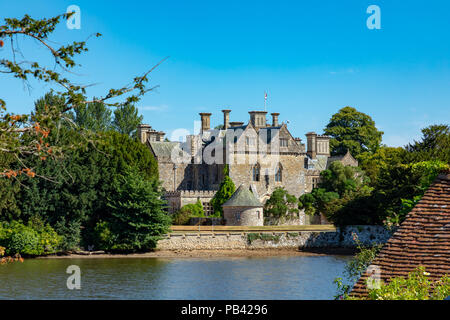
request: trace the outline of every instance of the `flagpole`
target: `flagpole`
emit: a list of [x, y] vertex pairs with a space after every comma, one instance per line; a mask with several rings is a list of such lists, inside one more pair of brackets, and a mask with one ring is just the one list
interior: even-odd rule
[[266, 106], [267, 94], [265, 91], [264, 102], [264, 111], [266, 111]]

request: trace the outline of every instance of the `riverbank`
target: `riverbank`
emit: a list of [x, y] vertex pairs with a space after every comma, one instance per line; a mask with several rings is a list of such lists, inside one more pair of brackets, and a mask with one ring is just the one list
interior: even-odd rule
[[287, 249], [273, 249], [258, 249], [202, 250], [156, 250], [152, 252], [139, 253], [121, 254], [95, 253], [90, 254], [86, 253], [74, 253], [62, 255], [52, 255], [37, 257], [35, 259], [93, 259], [116, 258], [205, 258], [228, 257], [263, 257], [286, 256], [315, 256], [338, 255], [354, 255], [354, 249], [342, 248], [319, 249], [309, 250]]

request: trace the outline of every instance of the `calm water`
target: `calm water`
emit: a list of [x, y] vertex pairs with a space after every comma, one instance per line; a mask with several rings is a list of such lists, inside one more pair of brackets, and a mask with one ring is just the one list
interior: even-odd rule
[[[339, 256], [316, 256], [310, 257], [295, 256], [291, 257], [212, 258], [192, 259], [124, 258], [102, 259], [29, 259], [24, 262], [0, 266], [0, 299], [332, 299], [335, 293], [334, 278], [342, 275], [344, 266], [349, 257]], [[78, 265], [81, 269], [81, 290], [68, 290], [66, 284], [67, 278], [66, 269], [69, 265]]]

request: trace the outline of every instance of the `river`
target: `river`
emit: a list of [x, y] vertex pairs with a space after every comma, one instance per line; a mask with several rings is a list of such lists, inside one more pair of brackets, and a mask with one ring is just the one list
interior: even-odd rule
[[[342, 276], [345, 264], [351, 258], [347, 256], [310, 256], [215, 258], [128, 258], [62, 259], [28, 259], [24, 261], [0, 266], [0, 299], [227, 299], [296, 299], [332, 299], [336, 289], [333, 283], [334, 278]], [[81, 271], [81, 290], [68, 290], [66, 283], [67, 279], [70, 275], [65, 272], [69, 265], [78, 265]]]

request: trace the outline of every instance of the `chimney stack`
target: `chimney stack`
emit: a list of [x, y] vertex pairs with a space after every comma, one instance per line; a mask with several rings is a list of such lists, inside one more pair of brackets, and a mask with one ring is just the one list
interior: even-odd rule
[[310, 157], [311, 159], [315, 159], [317, 154], [316, 146], [316, 142], [317, 134], [314, 132], [308, 132], [307, 134], [306, 132], [307, 142], [307, 153]]
[[272, 117], [272, 126], [275, 127], [279, 126], [278, 119], [279, 113], [271, 113]]
[[211, 113], [199, 113], [199, 114], [201, 117], [201, 133], [202, 133], [209, 130], [210, 128], [210, 119]]
[[152, 128], [150, 125], [146, 124], [139, 124], [137, 130], [138, 135], [139, 139], [142, 143], [146, 143], [148, 138], [148, 132], [152, 130]]
[[222, 111], [224, 115], [224, 119], [223, 128], [225, 130], [229, 128], [230, 126], [229, 121], [230, 117], [229, 113], [230, 115], [231, 110], [225, 109], [226, 110], [222, 110]]
[[250, 123], [257, 129], [266, 127], [266, 116], [267, 112], [265, 111], [251, 111], [249, 112], [250, 116]]

